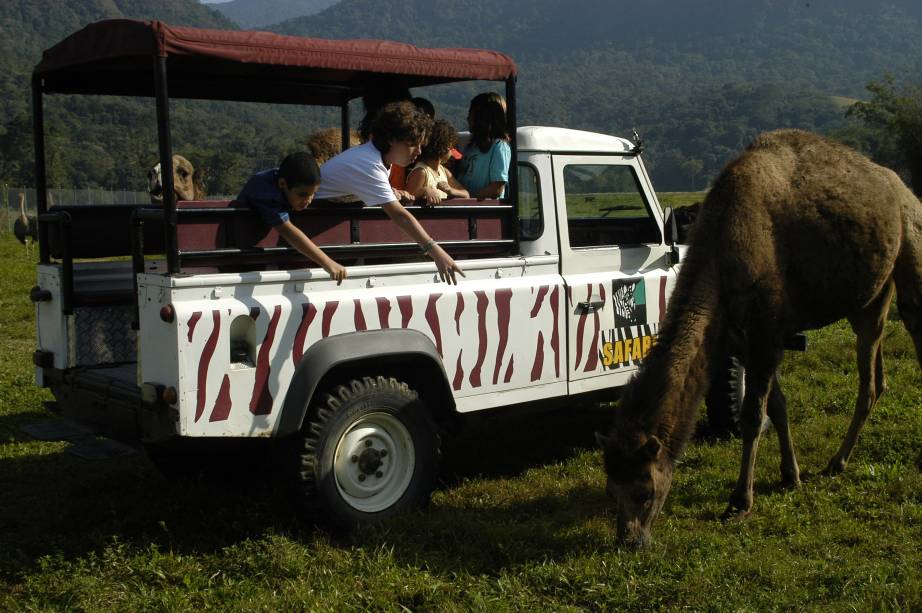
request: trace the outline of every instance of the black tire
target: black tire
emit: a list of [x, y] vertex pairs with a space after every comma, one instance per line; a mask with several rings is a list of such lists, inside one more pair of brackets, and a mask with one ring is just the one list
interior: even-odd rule
[[710, 388], [705, 400], [708, 422], [712, 435], [719, 437], [739, 436], [740, 431], [740, 421], [743, 399], [745, 391], [745, 369], [735, 357], [728, 357], [711, 382]]
[[425, 505], [429, 500], [438, 476], [440, 452], [440, 440], [419, 395], [404, 382], [380, 376], [353, 380], [318, 396], [319, 400], [309, 413], [301, 430], [296, 459], [298, 495], [304, 511], [336, 527], [349, 529], [382, 520]]

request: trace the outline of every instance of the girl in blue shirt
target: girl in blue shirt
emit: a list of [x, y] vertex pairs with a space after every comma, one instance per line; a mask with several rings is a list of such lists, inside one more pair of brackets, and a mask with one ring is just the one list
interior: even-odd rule
[[509, 165], [511, 160], [510, 136], [507, 131], [505, 101], [500, 95], [493, 92], [478, 94], [471, 100], [468, 116], [468, 123], [471, 134], [471, 141], [464, 149], [457, 178], [468, 190], [473, 198], [503, 198], [508, 180]]

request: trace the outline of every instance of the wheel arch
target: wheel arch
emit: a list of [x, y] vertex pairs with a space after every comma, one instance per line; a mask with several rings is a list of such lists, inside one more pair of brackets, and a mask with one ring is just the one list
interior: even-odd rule
[[407, 329], [386, 329], [348, 333], [328, 337], [313, 344], [304, 354], [291, 380], [284, 402], [276, 434], [282, 437], [297, 432], [302, 426], [310, 404], [316, 393], [334, 384], [374, 374], [396, 377], [411, 386], [426, 400], [433, 419], [440, 420], [454, 413], [455, 402], [440, 356], [432, 340], [420, 331]]

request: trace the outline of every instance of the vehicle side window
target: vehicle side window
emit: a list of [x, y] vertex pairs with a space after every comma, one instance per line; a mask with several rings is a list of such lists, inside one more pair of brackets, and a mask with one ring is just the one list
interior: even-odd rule
[[540, 237], [543, 232], [543, 222], [539, 183], [537, 172], [533, 166], [525, 164], [519, 164], [518, 171], [519, 188], [518, 193], [518, 207], [520, 240], [535, 240]]
[[571, 247], [594, 247], [631, 245], [661, 242], [661, 235], [633, 168], [628, 165], [585, 164], [564, 166], [563, 174], [570, 243]]

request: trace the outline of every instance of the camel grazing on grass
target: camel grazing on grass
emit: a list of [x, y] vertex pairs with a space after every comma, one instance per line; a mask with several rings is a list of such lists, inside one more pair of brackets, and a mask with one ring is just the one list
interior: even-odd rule
[[[174, 191], [176, 200], [200, 200], [205, 198], [204, 181], [204, 172], [200, 169], [195, 169], [189, 160], [179, 154], [173, 154], [173, 169]], [[158, 161], [148, 172], [148, 183], [151, 203], [160, 205], [163, 201], [163, 191], [161, 166]]]
[[[342, 131], [338, 128], [327, 128], [316, 131], [307, 138], [306, 145], [311, 154], [315, 159], [319, 166], [342, 151]], [[359, 133], [355, 130], [351, 130], [350, 135], [350, 146], [355, 146], [361, 144]]]
[[776, 378], [786, 336], [803, 330], [815, 329], [847, 317], [857, 337], [857, 362], [860, 382], [855, 413], [845, 438], [825, 469], [828, 475], [843, 471], [869, 412], [885, 389], [881, 341], [888, 310], [895, 288], [900, 313], [922, 366], [922, 206], [897, 175], [837, 143], [801, 131], [786, 130], [763, 134], [719, 175], [700, 210], [692, 240], [654, 350], [648, 356], [615, 416], [610, 436], [602, 438], [609, 493], [618, 499], [617, 526], [620, 541], [638, 547], [649, 543], [651, 526], [669, 493], [675, 466], [692, 434], [700, 402], [716, 365], [727, 355], [739, 356], [747, 371], [742, 420], [743, 455], [739, 477], [724, 515], [725, 519], [748, 517], [753, 504], [753, 473], [762, 419], [767, 410], [780, 440], [782, 481], [789, 486], [799, 485], [799, 471], [790, 435], [785, 400]]

